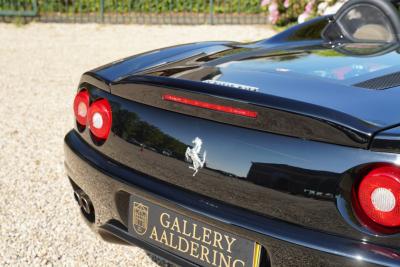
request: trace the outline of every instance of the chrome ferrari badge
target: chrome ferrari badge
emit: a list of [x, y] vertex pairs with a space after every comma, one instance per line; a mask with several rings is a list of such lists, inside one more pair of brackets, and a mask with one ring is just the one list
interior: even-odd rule
[[193, 176], [195, 176], [199, 170], [199, 169], [203, 168], [204, 165], [206, 160], [206, 151], [204, 151], [202, 158], [201, 160], [200, 155], [200, 153], [203, 141], [198, 137], [197, 137], [191, 142], [194, 144], [193, 148], [188, 147], [185, 154], [186, 160], [189, 161], [189, 159], [192, 163], [192, 166], [189, 166], [190, 169], [194, 170], [194, 172]]

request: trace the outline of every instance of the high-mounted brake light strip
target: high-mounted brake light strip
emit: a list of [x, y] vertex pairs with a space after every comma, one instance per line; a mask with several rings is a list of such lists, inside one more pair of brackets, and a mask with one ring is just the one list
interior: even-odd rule
[[258, 114], [259, 113], [254, 111], [243, 109], [227, 106], [210, 103], [187, 98], [174, 95], [166, 94], [164, 94], [162, 98], [163, 100], [168, 101], [179, 103], [196, 107], [218, 111], [236, 115], [238, 115], [251, 118], [257, 118]]

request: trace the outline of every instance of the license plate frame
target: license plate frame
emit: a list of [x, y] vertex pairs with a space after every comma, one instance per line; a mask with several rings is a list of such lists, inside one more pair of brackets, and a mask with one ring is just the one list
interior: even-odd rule
[[212, 267], [218, 266], [241, 267], [259, 267], [261, 258], [261, 245], [254, 241], [249, 240], [240, 236], [190, 217], [181, 213], [165, 207], [137, 195], [131, 194], [129, 201], [129, 234], [136, 238], [156, 246], [196, 264]]

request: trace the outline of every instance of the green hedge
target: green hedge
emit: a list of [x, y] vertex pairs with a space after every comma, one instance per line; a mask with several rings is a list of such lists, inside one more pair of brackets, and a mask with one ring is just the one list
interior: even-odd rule
[[[293, 23], [297, 23], [299, 16], [302, 20], [311, 18], [317, 15], [318, 5], [324, 2], [331, 5], [339, 0], [238, 0], [213, 0], [213, 14], [225, 14], [229, 15], [244, 14], [261, 14], [260, 18], [264, 16], [273, 24], [279, 26], [285, 26]], [[167, 15], [170, 13], [180, 14], [189, 13], [210, 14], [210, 0], [104, 0], [104, 13], [108, 15], [118, 14], [139, 13], [151, 15], [154, 14], [162, 14]], [[81, 18], [87, 14], [100, 13], [101, 7], [101, 0], [37, 0], [39, 8], [39, 14], [45, 17], [49, 13], [52, 17], [55, 14], [67, 15], [67, 17], [73, 14], [78, 14]], [[8, 10], [25, 11], [31, 9], [33, 0], [0, 0], [0, 10]], [[305, 17], [306, 10], [308, 12]]]
[[[134, 12], [157, 13], [180, 12], [189, 12], [208, 13], [210, 9], [210, 0], [104, 0], [104, 7], [106, 12]], [[100, 0], [38, 0], [39, 8], [42, 12], [66, 12], [70, 13], [89, 12], [98, 12], [100, 9]], [[260, 0], [214, 0], [214, 13], [259, 13], [267, 9], [260, 7]], [[32, 0], [0, 0], [0, 10], [10, 9], [10, 8], [22, 10], [31, 7]]]

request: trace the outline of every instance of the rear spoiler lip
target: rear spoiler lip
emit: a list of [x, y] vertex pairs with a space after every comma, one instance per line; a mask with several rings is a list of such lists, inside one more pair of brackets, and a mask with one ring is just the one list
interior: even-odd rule
[[[109, 93], [111, 93], [111, 86], [110, 88], [111, 81], [108, 80], [100, 76], [93, 72], [85, 72], [81, 77], [79, 84], [79, 87], [80, 87], [81, 84], [86, 83], [90, 84], [100, 89]], [[80, 88], [78, 88], [79, 91]]]
[[241, 103], [267, 109], [285, 112], [294, 116], [301, 116], [313, 120], [319, 121], [336, 129], [347, 136], [348, 140], [343, 140], [343, 142], [329, 142], [341, 145], [363, 148], [367, 149], [374, 133], [378, 132], [381, 128], [360, 119], [339, 111], [312, 104], [262, 93], [247, 91], [238, 89], [234, 89], [214, 84], [208, 84], [205, 87], [203, 82], [177, 79], [167, 77], [141, 76], [133, 75], [117, 82], [110, 82], [111, 93], [133, 101], [140, 102], [127, 95], [127, 87], [140, 84], [148, 86], [153, 86], [165, 89], [171, 89], [201, 96], [211, 96], [219, 99]]
[[374, 135], [371, 140], [369, 149], [373, 151], [391, 153], [400, 153], [400, 124], [396, 124], [385, 128], [374, 134]]

